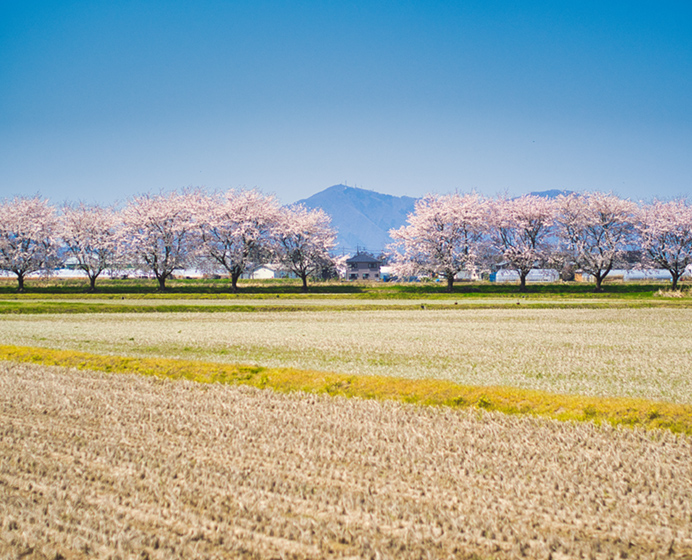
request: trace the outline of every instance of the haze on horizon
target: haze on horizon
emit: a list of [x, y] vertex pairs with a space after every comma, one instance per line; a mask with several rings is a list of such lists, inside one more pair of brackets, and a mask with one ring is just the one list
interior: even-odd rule
[[558, 189], [610, 191], [636, 200], [685, 195], [692, 191], [692, 5], [688, 2], [612, 2], [408, 1], [400, 2], [172, 1], [39, 1], [0, 0], [0, 198], [39, 193], [57, 203], [65, 200], [110, 203], [141, 193], [201, 185], [210, 190], [254, 186], [289, 203], [340, 183], [390, 194], [418, 197], [430, 191], [474, 190], [489, 195]]

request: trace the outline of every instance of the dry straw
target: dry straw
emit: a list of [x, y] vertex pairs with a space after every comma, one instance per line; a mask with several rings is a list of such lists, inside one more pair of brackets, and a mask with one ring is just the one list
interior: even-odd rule
[[[244, 386], [193, 383], [140, 375], [119, 375], [0, 361], [0, 558], [110, 558], [135, 559], [272, 558], [301, 559], [344, 558], [414, 559], [427, 558], [546, 559], [689, 558], [692, 553], [692, 438], [661, 430], [621, 429], [472, 410], [414, 406], [390, 401], [334, 398], [300, 392], [286, 394]], [[184, 377], [187, 364], [133, 362], [128, 365]], [[255, 373], [252, 378], [274, 380], [272, 371]], [[87, 356], [69, 358], [89, 366]], [[33, 354], [38, 361], [49, 355]]]

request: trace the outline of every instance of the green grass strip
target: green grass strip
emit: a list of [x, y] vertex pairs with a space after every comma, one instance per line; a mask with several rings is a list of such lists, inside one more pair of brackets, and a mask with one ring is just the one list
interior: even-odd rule
[[0, 346], [0, 359], [4, 360], [118, 373], [133, 373], [171, 379], [185, 379], [201, 383], [243, 384], [285, 392], [300, 391], [369, 399], [392, 400], [423, 405], [448, 406], [454, 408], [474, 408], [497, 411], [508, 414], [523, 414], [549, 417], [563, 421], [592, 421], [597, 424], [605, 423], [650, 429], [665, 429], [692, 436], [692, 405], [648, 401], [643, 399], [609, 398], [554, 394], [545, 392], [507, 387], [465, 386], [443, 380], [425, 379], [417, 380], [380, 376], [363, 376], [304, 370], [157, 358], [124, 357], [35, 347]]
[[382, 311], [500, 309], [592, 309], [615, 308], [661, 308], [666, 307], [681, 308], [692, 307], [692, 300], [667, 300], [660, 301], [640, 300], [585, 301], [573, 300], [533, 301], [524, 299], [490, 302], [479, 300], [450, 303], [443, 300], [435, 300], [423, 303], [378, 304], [347, 301], [343, 303], [315, 305], [297, 303], [293, 304], [275, 305], [232, 304], [228, 305], [178, 304], [116, 304], [84, 301], [80, 302], [0, 300], [0, 315], [75, 314], [102, 313], [134, 313], [141, 314], [164, 313], [252, 313], [259, 312], [270, 313], [293, 312], [335, 312]]

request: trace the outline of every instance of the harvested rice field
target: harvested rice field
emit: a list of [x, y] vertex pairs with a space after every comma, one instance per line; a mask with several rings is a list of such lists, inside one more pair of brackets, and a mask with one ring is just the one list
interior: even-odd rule
[[541, 390], [556, 393], [609, 397], [633, 397], [678, 403], [692, 403], [692, 308], [521, 309], [511, 308], [446, 310], [442, 309], [296, 312], [209, 313], [0, 315], [0, 344], [41, 347], [130, 356], [154, 356], [328, 371], [348, 374], [443, 379], [466, 385], [489, 385]]
[[663, 431], [641, 431], [503, 415], [475, 410], [464, 411], [295, 393], [287, 395], [245, 387], [174, 382], [125, 374], [107, 374], [0, 361], [0, 558], [531, 558], [692, 558], [692, 438]]

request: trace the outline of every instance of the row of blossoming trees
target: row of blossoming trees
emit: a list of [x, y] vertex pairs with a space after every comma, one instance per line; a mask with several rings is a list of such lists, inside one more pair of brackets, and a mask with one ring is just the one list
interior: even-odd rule
[[0, 204], [0, 270], [17, 276], [19, 291], [24, 290], [24, 280], [29, 274], [56, 269], [69, 258], [88, 276], [92, 292], [102, 272], [137, 268], [155, 276], [162, 291], [166, 288], [166, 281], [175, 271], [191, 268], [229, 274], [234, 292], [240, 275], [256, 265], [275, 260], [302, 279], [303, 289], [307, 291], [307, 277], [331, 264], [330, 251], [334, 246], [336, 234], [330, 225], [330, 217], [321, 210], [309, 210], [301, 205], [282, 207], [274, 197], [252, 190], [210, 194], [198, 190], [134, 197], [120, 210], [110, 207], [67, 204], [58, 210], [40, 197], [18, 197]]
[[[162, 290], [174, 271], [191, 268], [228, 274], [235, 292], [239, 277], [256, 265], [276, 261], [301, 278], [306, 291], [308, 276], [334, 266], [329, 252], [335, 245], [335, 233], [325, 212], [296, 205], [282, 208], [274, 197], [252, 190], [210, 194], [197, 190], [185, 192], [134, 197], [120, 211], [110, 207], [65, 204], [59, 211], [45, 199], [20, 197], [0, 204], [0, 270], [16, 275], [21, 292], [27, 275], [56, 268], [69, 257], [88, 277], [93, 291], [97, 278], [106, 270], [140, 269], [154, 275]], [[480, 266], [501, 265], [518, 272], [522, 291], [530, 270], [539, 267], [575, 267], [595, 277], [597, 291], [610, 271], [635, 254], [638, 265], [667, 269], [671, 273], [674, 290], [686, 267], [692, 263], [692, 207], [684, 199], [640, 205], [609, 194], [597, 193], [564, 195], [554, 199], [528, 195], [513, 199], [454, 193], [446, 195], [428, 195], [419, 201], [405, 226], [390, 232], [394, 242], [389, 250], [400, 275], [435, 274], [444, 276], [451, 292], [456, 274]]]
[[522, 291], [530, 270], [539, 267], [562, 268], [569, 265], [594, 276], [597, 291], [612, 268], [622, 266], [635, 255], [636, 266], [660, 268], [671, 272], [673, 290], [687, 267], [692, 263], [692, 206], [684, 199], [637, 204], [610, 194], [599, 193], [562, 195], [554, 199], [529, 195], [513, 199], [504, 198], [488, 199], [476, 194], [429, 195], [418, 201], [407, 225], [389, 233], [396, 242], [392, 247], [399, 273], [404, 275], [427, 273], [442, 275], [447, 279], [448, 290], [452, 291], [455, 274], [472, 269], [484, 262], [494, 261], [518, 272]]

